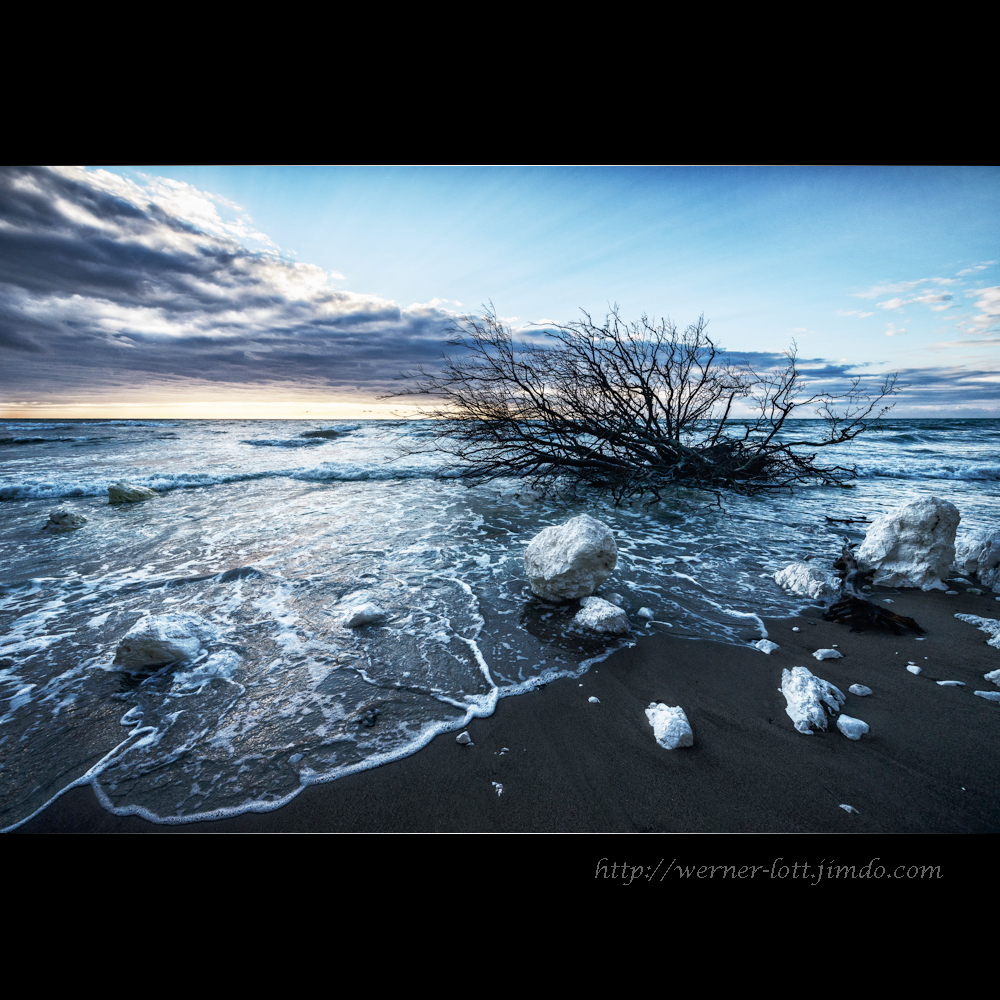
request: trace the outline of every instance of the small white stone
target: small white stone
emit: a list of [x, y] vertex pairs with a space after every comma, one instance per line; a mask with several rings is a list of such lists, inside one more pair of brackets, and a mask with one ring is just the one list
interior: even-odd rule
[[495, 787], [498, 797], [502, 795], [503, 791], [503, 786], [500, 782], [493, 781], [492, 784]]
[[906, 668], [911, 674], [918, 675], [922, 672], [922, 668], [914, 664], [908, 664]]
[[818, 661], [842, 658], [844, 656], [838, 650], [830, 648], [825, 648], [823, 649], [819, 649], [811, 654]]
[[373, 602], [368, 602], [349, 608], [343, 622], [344, 627], [357, 628], [384, 621], [387, 617], [386, 611]]
[[655, 615], [652, 609], [648, 607], [642, 607], [638, 610], [637, 615], [639, 617], [649, 619], [653, 619]]
[[814, 600], [834, 599], [840, 593], [840, 580], [830, 571], [821, 569], [811, 564], [799, 562], [788, 565], [774, 575], [775, 582], [788, 592], [808, 597]]
[[661, 703], [650, 703], [645, 713], [654, 731], [654, 736], [658, 744], [667, 749], [693, 746], [694, 742], [693, 731], [683, 709], [678, 706], [671, 707]]
[[800, 632], [800, 628], [798, 627], [792, 627], [791, 631], [796, 632]]
[[865, 685], [855, 683], [848, 688], [849, 692], [860, 697], [867, 697], [873, 693], [871, 688]]
[[965, 682], [954, 680], [940, 680], [935, 683], [940, 686], [952, 687], [965, 686]]
[[858, 719], [842, 714], [837, 718], [837, 727], [843, 735], [852, 740], [859, 740], [861, 736], [868, 733], [870, 728], [868, 724]]
[[474, 745], [468, 731], [464, 731], [456, 737], [456, 742], [461, 745], [468, 746]]
[[796, 666], [791, 671], [783, 669], [780, 691], [786, 700], [786, 713], [792, 720], [797, 731], [804, 734], [811, 734], [813, 728], [827, 730], [827, 712], [838, 712], [843, 705], [846, 699], [842, 692], [832, 684], [814, 675], [806, 667]]
[[624, 610], [600, 598], [591, 596], [582, 598], [580, 602], [582, 606], [581, 611], [574, 616], [574, 624], [599, 632], [617, 634], [626, 634], [629, 629], [627, 617]]
[[135, 672], [148, 672], [170, 663], [193, 659], [202, 650], [202, 643], [198, 633], [202, 630], [199, 623], [191, 616], [179, 614], [149, 615], [139, 619], [122, 638], [116, 650], [113, 666]]
[[595, 696], [591, 696], [588, 698], [588, 702], [594, 704], [600, 704], [600, 703], [599, 699]]
[[997, 685], [1000, 686], [1000, 669], [998, 669], [985, 674], [983, 678]]
[[753, 644], [755, 648], [769, 655], [774, 650], [780, 648], [778, 644], [766, 639], [761, 639]]
[[973, 695], [995, 702], [1000, 702], [1000, 691], [975, 691]]
[[947, 596], [954, 596], [958, 594], [960, 592], [953, 590], [949, 590], [945, 592]]
[[851, 814], [857, 814], [858, 810], [854, 807], [848, 804], [840, 804], [839, 807], [840, 808]]

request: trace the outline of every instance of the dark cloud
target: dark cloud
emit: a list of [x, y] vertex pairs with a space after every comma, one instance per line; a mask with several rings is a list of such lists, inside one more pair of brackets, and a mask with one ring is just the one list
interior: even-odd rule
[[1, 382], [11, 389], [57, 389], [63, 384], [138, 382], [145, 376], [251, 384], [302, 380], [329, 385], [383, 385], [399, 371], [438, 357], [453, 315], [431, 306], [402, 309], [396, 304], [331, 288], [319, 268], [287, 261], [273, 253], [251, 252], [229, 235], [208, 231], [175, 214], [123, 179], [68, 171], [17, 168], [0, 171], [0, 344], [6, 357]]

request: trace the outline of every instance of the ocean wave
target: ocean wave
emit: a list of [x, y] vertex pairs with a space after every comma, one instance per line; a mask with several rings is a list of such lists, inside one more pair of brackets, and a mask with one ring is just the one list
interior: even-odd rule
[[[236, 472], [215, 474], [191, 473], [156, 474], [125, 477], [128, 482], [151, 488], [159, 492], [168, 492], [176, 489], [204, 487], [250, 481], [285, 478], [303, 481], [328, 482], [388, 481], [399, 480], [457, 478], [453, 473], [443, 477], [434, 469], [399, 468], [388, 466], [350, 466], [322, 467], [315, 468], [276, 470], [263, 470], [241, 473]], [[61, 483], [48, 481], [12, 483], [0, 486], [0, 501], [56, 499], [107, 495], [108, 486], [120, 480], [121, 476], [99, 478], [87, 482], [73, 481]]]
[[859, 477], [864, 478], [890, 478], [910, 480], [931, 479], [938, 479], [968, 481], [989, 481], [1000, 480], [1000, 465], [971, 464], [947, 465], [928, 468], [924, 467], [880, 465], [859, 469]]
[[292, 448], [316, 446], [322, 444], [322, 439], [300, 440], [302, 439], [246, 439], [239, 443], [260, 447], [277, 447]]

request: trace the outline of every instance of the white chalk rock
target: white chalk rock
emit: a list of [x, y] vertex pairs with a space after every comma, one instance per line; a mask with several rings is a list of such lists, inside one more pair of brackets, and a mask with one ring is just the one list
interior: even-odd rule
[[811, 655], [819, 661], [843, 658], [843, 655], [838, 650], [830, 648], [825, 648], [814, 651]]
[[341, 623], [344, 627], [356, 628], [378, 623], [383, 621], [388, 617], [388, 613], [373, 600], [370, 590], [362, 590], [349, 595], [340, 602], [338, 609], [343, 616]]
[[617, 634], [626, 634], [629, 629], [627, 616], [624, 610], [609, 602], [597, 597], [583, 597], [580, 602], [583, 608], [574, 616], [574, 624], [599, 632]]
[[906, 668], [908, 672], [909, 672], [915, 675], [922, 673], [922, 668], [914, 664], [909, 664]]
[[754, 643], [754, 647], [763, 652], [769, 654], [774, 650], [779, 648], [779, 645], [768, 639], [761, 639]]
[[989, 701], [1000, 702], [1000, 691], [974, 691], [974, 695]]
[[384, 621], [388, 616], [386, 611], [373, 602], [366, 602], [348, 609], [343, 622], [346, 627], [353, 628], [366, 626]]
[[595, 696], [591, 696], [588, 698], [588, 702], [592, 704], [600, 704], [600, 703], [599, 699]]
[[861, 736], [868, 733], [870, 728], [868, 724], [858, 719], [842, 714], [837, 718], [837, 727], [841, 733], [851, 740], [859, 740]]
[[61, 533], [79, 529], [87, 522], [87, 518], [83, 515], [68, 508], [63, 508], [49, 514], [49, 518], [42, 530], [52, 533]]
[[464, 731], [456, 737], [456, 742], [461, 745], [470, 746], [475, 745], [467, 731]]
[[950, 574], [955, 558], [955, 537], [960, 518], [959, 510], [952, 504], [933, 497], [910, 502], [876, 519], [871, 525], [857, 553], [857, 560], [863, 567], [876, 569], [873, 584], [895, 587], [919, 587], [923, 590], [948, 590], [943, 580]]
[[848, 689], [850, 693], [860, 697], [867, 697], [873, 693], [871, 688], [865, 685], [857, 684], [852, 684]]
[[954, 687], [965, 686], [965, 682], [960, 681], [956, 680], [940, 680], [936, 682], [938, 686], [949, 687]]
[[792, 719], [795, 729], [804, 734], [811, 734], [813, 727], [826, 731], [827, 726], [827, 709], [832, 713], [838, 712], [846, 700], [842, 692], [832, 684], [813, 675], [806, 667], [796, 666], [791, 671], [783, 669], [780, 691], [786, 700], [786, 714]]
[[982, 631], [992, 636], [987, 641], [987, 645], [1000, 649], [1000, 620], [992, 619], [966, 614], [955, 614], [955, 618], [977, 626]]
[[180, 614], [149, 615], [140, 619], [122, 638], [117, 648], [113, 666], [134, 672], [150, 671], [170, 663], [192, 659], [202, 650], [202, 642], [199, 634], [201, 630], [199, 621], [191, 616]]
[[133, 503], [146, 500], [157, 496], [157, 492], [149, 488], [128, 483], [123, 481], [108, 486], [109, 504]]
[[587, 515], [580, 515], [560, 525], [547, 528], [538, 534], [527, 547], [524, 558], [525, 567], [531, 589], [537, 596], [556, 601], [562, 601], [591, 595], [611, 574], [617, 563], [617, 548], [612, 531], [607, 525]]
[[982, 585], [988, 587], [995, 592], [1000, 593], [1000, 529], [984, 529], [977, 532], [964, 534], [956, 540], [955, 568], [959, 573], [975, 574]]
[[637, 613], [638, 617], [651, 620], [655, 617], [654, 611], [648, 607], [640, 607]]
[[985, 674], [983, 678], [1000, 687], [1000, 669], [998, 669]]
[[826, 600], [838, 597], [840, 593], [840, 580], [831, 572], [808, 563], [799, 562], [790, 564], [773, 575], [775, 582], [790, 593], [809, 597], [814, 600]]
[[667, 749], [693, 746], [694, 742], [693, 732], [685, 713], [679, 706], [671, 707], [661, 703], [650, 703], [645, 713], [654, 731], [654, 736], [658, 744]]

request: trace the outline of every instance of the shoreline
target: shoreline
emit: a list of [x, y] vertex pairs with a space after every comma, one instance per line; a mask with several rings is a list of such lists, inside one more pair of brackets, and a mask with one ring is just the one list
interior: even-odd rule
[[[473, 746], [456, 745], [455, 734], [443, 734], [410, 757], [306, 789], [279, 810], [168, 826], [106, 812], [88, 786], [72, 789], [13, 833], [47, 832], [632, 833], [1000, 833], [1000, 786], [994, 766], [1000, 745], [1000, 705], [974, 696], [974, 690], [998, 690], [982, 674], [1000, 668], [1000, 651], [986, 645], [988, 635], [954, 614], [1000, 617], [997, 595], [878, 590], [876, 600], [891, 599], [893, 611], [915, 618], [926, 631], [924, 639], [878, 632], [851, 633], [847, 627], [823, 621], [818, 607], [791, 619], [764, 619], [770, 639], [780, 646], [770, 654], [713, 641], [676, 638], [666, 634], [639, 636], [636, 646], [617, 651], [578, 680], [562, 679], [523, 695], [500, 699], [493, 715], [469, 723]], [[845, 692], [844, 712], [868, 722], [870, 733], [852, 742], [834, 728], [808, 736], [795, 731], [779, 690], [782, 669], [802, 665]], [[682, 706], [693, 725], [694, 747], [667, 751], [656, 743], [644, 712], [650, 701]], [[811, 651], [837, 644], [845, 658], [816, 662]], [[853, 682], [868, 685], [874, 693], [864, 699], [847, 693]], [[905, 670], [909, 659], [923, 667], [918, 677]], [[965, 687], [941, 687], [937, 680], [963, 680]]]

